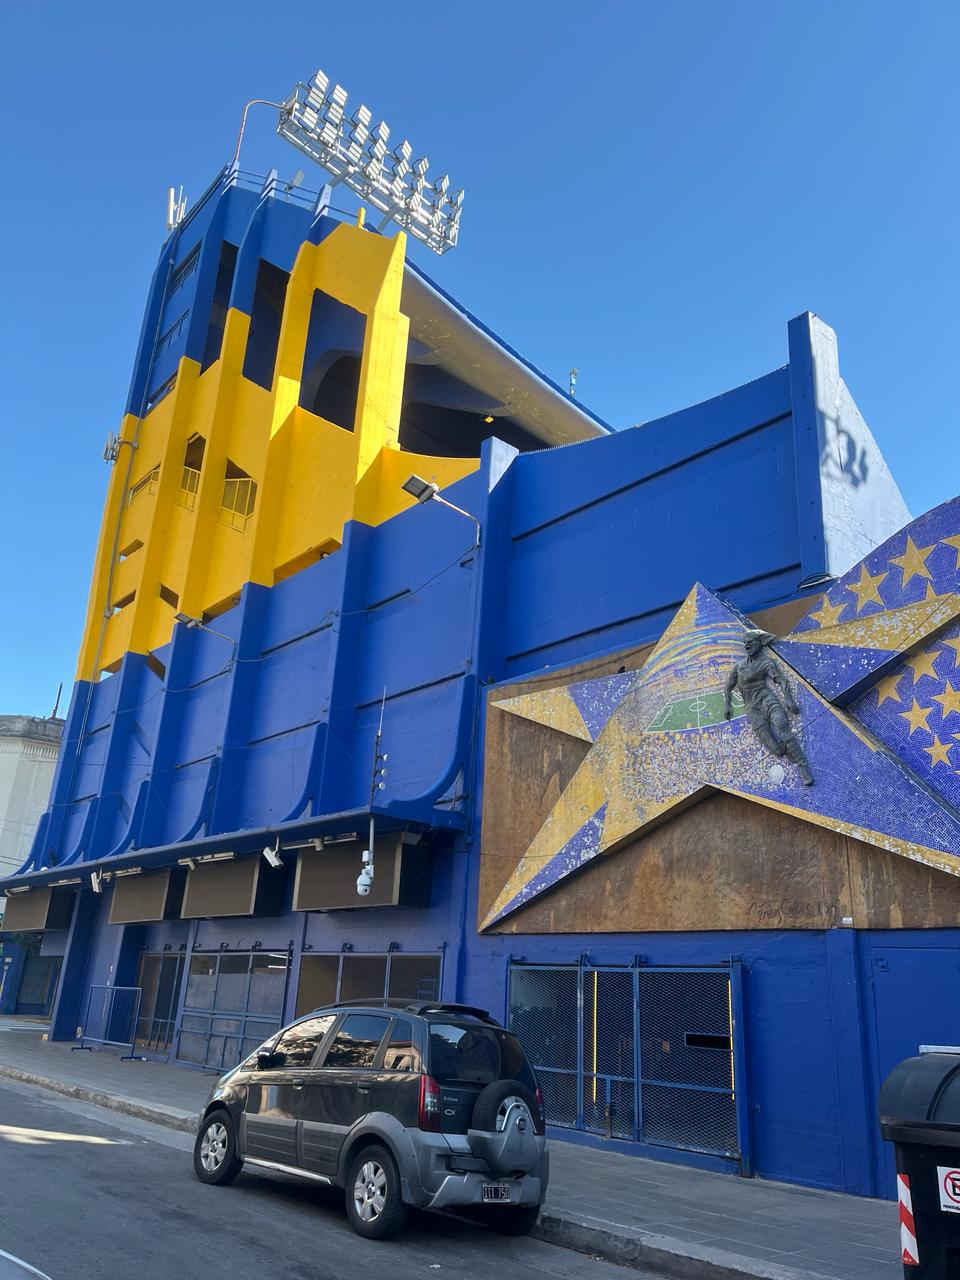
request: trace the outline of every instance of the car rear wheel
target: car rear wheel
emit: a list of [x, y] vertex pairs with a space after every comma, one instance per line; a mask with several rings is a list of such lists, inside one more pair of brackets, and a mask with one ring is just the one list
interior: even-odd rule
[[505, 1236], [527, 1236], [533, 1229], [538, 1219], [540, 1211], [539, 1207], [521, 1206], [505, 1207], [498, 1209], [486, 1209], [483, 1214], [483, 1221], [492, 1231]]
[[368, 1239], [385, 1239], [398, 1233], [404, 1224], [407, 1214], [407, 1208], [402, 1199], [399, 1175], [395, 1160], [389, 1151], [381, 1146], [371, 1146], [361, 1150], [351, 1162], [346, 1182], [346, 1209], [350, 1224], [357, 1233]]
[[194, 1167], [196, 1175], [203, 1182], [213, 1185], [227, 1185], [235, 1179], [243, 1164], [237, 1152], [235, 1129], [232, 1117], [225, 1110], [215, 1110], [203, 1121], [194, 1146]]

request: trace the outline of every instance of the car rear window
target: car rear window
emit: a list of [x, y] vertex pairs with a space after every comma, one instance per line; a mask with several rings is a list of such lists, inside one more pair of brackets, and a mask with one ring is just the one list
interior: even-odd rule
[[533, 1074], [516, 1037], [502, 1029], [474, 1024], [431, 1023], [429, 1027], [429, 1060], [428, 1073], [440, 1084], [486, 1084], [502, 1079], [517, 1080], [532, 1090], [536, 1087]]

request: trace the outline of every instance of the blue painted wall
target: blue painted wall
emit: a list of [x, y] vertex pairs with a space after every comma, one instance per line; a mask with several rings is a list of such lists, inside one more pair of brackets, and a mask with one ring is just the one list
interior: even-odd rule
[[[609, 437], [521, 456], [497, 442], [487, 442], [480, 471], [446, 492], [482, 522], [482, 548], [474, 551], [472, 525], [437, 503], [415, 508], [374, 529], [350, 524], [340, 551], [271, 588], [247, 586], [238, 605], [215, 621], [219, 636], [179, 626], [154, 663], [132, 654], [94, 689], [87, 723], [81, 726], [87, 687], [75, 687], [51, 802], [21, 878], [41, 883], [118, 859], [141, 866], [168, 865], [196, 848], [258, 849], [276, 834], [327, 830], [336, 815], [368, 806], [372, 749], [385, 689], [383, 744], [390, 756], [388, 787], [376, 804], [380, 821], [429, 827], [437, 832], [431, 904], [420, 911], [382, 910], [118, 928], [105, 924], [109, 896], [81, 890], [69, 936], [54, 1033], [71, 1036], [89, 984], [133, 979], [139, 949], [250, 947], [337, 952], [348, 942], [358, 951], [444, 951], [444, 995], [503, 1011], [510, 949], [535, 962], [626, 961], [641, 951], [651, 964], [714, 964], [739, 954], [745, 965], [752, 1143], [756, 1169], [765, 1176], [864, 1193], [886, 1189], [887, 1167], [871, 1136], [875, 1084], [898, 1043], [882, 998], [874, 1005], [871, 973], [885, 947], [898, 949], [892, 971], [918, 981], [955, 963], [955, 937], [857, 936], [851, 932], [478, 938], [476, 932], [482, 695], [486, 684], [656, 639], [696, 579], [749, 612], [809, 594], [809, 583], [838, 572], [905, 522], [903, 503], [831, 360], [830, 330], [806, 315], [789, 326], [789, 365], [705, 403]], [[289, 271], [301, 240], [324, 233], [312, 210], [271, 198], [234, 185], [203, 200], [176, 252], [179, 263], [202, 241], [196, 269], [166, 297], [167, 261], [163, 256], [149, 297], [127, 410], [136, 414], [172, 373], [181, 354], [203, 359], [222, 242], [239, 246], [230, 304], [250, 312], [261, 257]], [[158, 352], [154, 342], [183, 314], [184, 322]], [[830, 453], [846, 431], [850, 453]]]

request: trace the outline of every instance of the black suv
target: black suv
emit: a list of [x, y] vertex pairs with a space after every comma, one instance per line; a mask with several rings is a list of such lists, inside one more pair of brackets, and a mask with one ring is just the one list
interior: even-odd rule
[[519, 1041], [482, 1010], [458, 1005], [380, 1001], [321, 1008], [289, 1025], [216, 1083], [202, 1114], [194, 1153], [194, 1171], [204, 1183], [231, 1183], [243, 1166], [280, 1171], [344, 1188], [348, 1218], [359, 1235], [384, 1239], [401, 1229], [410, 1205], [432, 1209], [473, 1207], [493, 1229], [515, 1236], [531, 1231], [546, 1193], [549, 1167], [540, 1090]]

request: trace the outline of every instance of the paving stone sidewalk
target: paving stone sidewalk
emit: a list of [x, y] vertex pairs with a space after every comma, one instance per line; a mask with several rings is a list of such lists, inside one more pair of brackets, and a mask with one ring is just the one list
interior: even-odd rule
[[[551, 1182], [539, 1234], [559, 1244], [688, 1280], [729, 1280], [743, 1275], [766, 1280], [901, 1280], [896, 1206], [889, 1202], [840, 1195], [754, 1179], [740, 1179], [556, 1141], [551, 1144]], [[108, 1051], [71, 1052], [69, 1045], [44, 1042], [42, 1026], [0, 1016], [0, 1077], [19, 1079], [191, 1133], [215, 1074], [150, 1062], [124, 1062]]]

